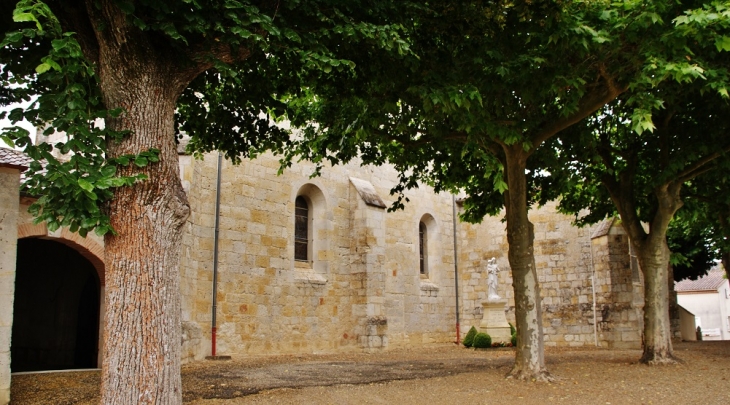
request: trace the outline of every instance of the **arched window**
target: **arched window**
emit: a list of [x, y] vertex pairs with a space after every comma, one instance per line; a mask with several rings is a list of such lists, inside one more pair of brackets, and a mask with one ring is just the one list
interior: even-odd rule
[[428, 264], [427, 262], [428, 254], [427, 250], [428, 242], [427, 228], [423, 221], [419, 221], [419, 244], [420, 266], [420, 274], [428, 274]]
[[308, 202], [303, 196], [297, 196], [295, 202], [295, 261], [309, 261], [309, 219], [310, 211]]

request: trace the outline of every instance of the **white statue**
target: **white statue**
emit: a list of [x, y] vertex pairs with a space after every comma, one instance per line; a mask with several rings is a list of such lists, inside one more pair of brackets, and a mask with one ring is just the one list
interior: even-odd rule
[[498, 300], [502, 298], [497, 294], [498, 276], [499, 268], [497, 264], [496, 258], [492, 257], [492, 258], [488, 260], [487, 270], [488, 274], [487, 276], [488, 290], [488, 300]]

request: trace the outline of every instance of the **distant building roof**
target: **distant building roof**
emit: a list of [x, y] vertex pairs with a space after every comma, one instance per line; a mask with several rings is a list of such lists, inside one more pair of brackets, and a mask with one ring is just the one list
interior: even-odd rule
[[696, 280], [691, 280], [687, 279], [680, 281], [675, 284], [675, 291], [679, 292], [688, 291], [716, 291], [722, 284], [729, 282], [724, 278], [725, 272], [719, 265], [711, 269], [706, 275]]
[[29, 166], [32, 159], [20, 151], [16, 151], [8, 148], [0, 147], [0, 167], [7, 167], [19, 169], [21, 172], [26, 170]]

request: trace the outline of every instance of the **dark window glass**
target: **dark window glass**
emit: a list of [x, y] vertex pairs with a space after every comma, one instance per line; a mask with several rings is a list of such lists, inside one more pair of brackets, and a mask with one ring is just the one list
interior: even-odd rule
[[300, 196], [295, 199], [295, 260], [300, 261], [308, 261], [308, 256], [309, 230], [308, 231], [309, 208], [307, 202], [303, 197]]
[[419, 244], [420, 266], [420, 274], [426, 274], [425, 251], [425, 245], [427, 241], [427, 232], [425, 224], [422, 222], [419, 223]]

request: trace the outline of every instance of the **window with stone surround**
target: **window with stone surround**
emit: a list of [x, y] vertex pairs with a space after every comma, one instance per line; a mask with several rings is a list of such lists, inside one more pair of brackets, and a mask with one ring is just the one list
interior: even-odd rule
[[420, 274], [427, 275], [427, 228], [423, 221], [419, 221], [419, 247], [420, 269]]
[[421, 216], [418, 223], [417, 243], [418, 247], [419, 273], [422, 279], [430, 279], [435, 268], [440, 261], [440, 249], [438, 237], [437, 224], [435, 218], [430, 214], [426, 213]]
[[294, 253], [296, 261], [309, 261], [310, 257], [309, 251], [310, 239], [309, 227], [310, 219], [310, 211], [309, 204], [303, 196], [298, 196], [295, 201], [295, 226], [294, 241], [295, 251]]
[[329, 216], [325, 196], [320, 187], [311, 183], [306, 183], [299, 187], [293, 197], [293, 209], [290, 213], [293, 227], [290, 237], [291, 267], [302, 270], [312, 270], [316, 273], [326, 274], [328, 265], [327, 261], [329, 246], [328, 238], [330, 226]]

